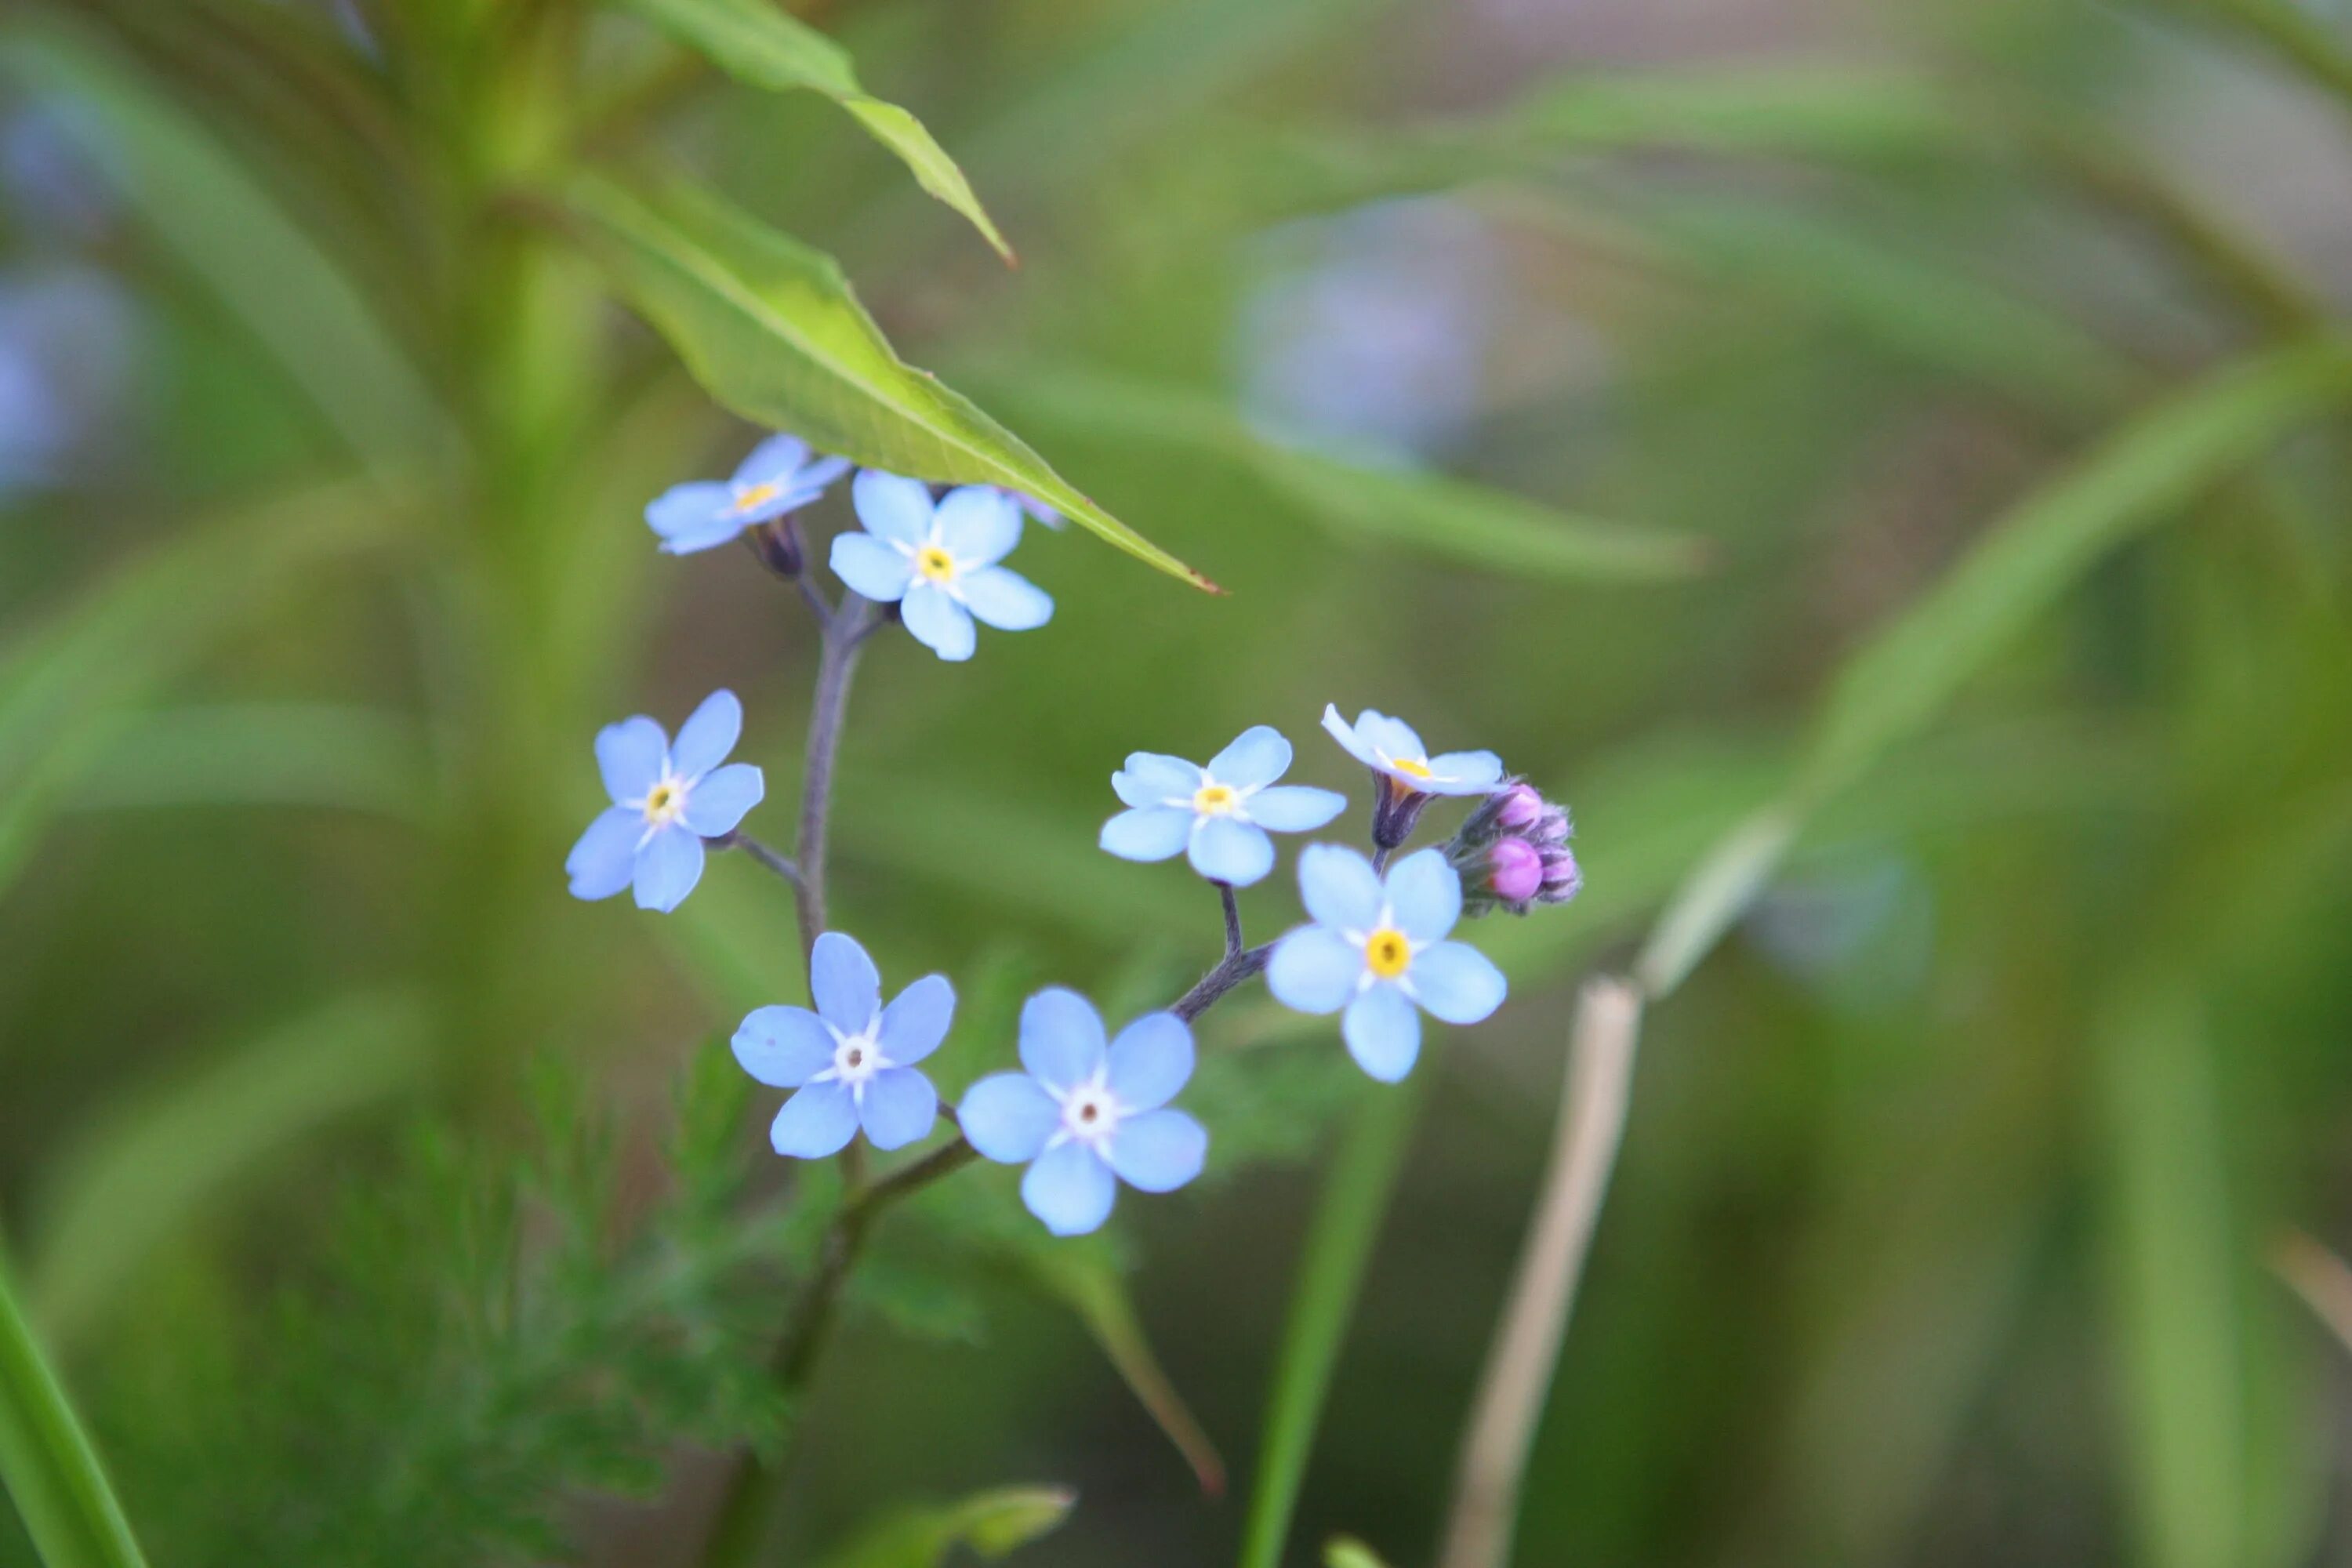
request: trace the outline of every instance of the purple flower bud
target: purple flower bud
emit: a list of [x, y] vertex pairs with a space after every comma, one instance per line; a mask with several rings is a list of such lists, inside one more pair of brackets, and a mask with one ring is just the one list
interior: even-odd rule
[[1572, 836], [1573, 828], [1571, 818], [1567, 807], [1547, 803], [1534, 822], [1523, 831], [1523, 835], [1535, 844], [1545, 847], [1562, 845]]
[[1537, 895], [1544, 881], [1545, 863], [1543, 853], [1520, 837], [1505, 837], [1496, 841], [1488, 852], [1487, 884], [1497, 898], [1509, 904], [1523, 904]]
[[1515, 782], [1495, 795], [1495, 824], [1512, 833], [1521, 833], [1532, 826], [1545, 816], [1548, 806], [1540, 794], [1524, 782]]
[[1581, 874], [1573, 852], [1564, 845], [1544, 847], [1539, 852], [1542, 873], [1538, 900], [1546, 903], [1563, 903], [1576, 897], [1581, 887]]

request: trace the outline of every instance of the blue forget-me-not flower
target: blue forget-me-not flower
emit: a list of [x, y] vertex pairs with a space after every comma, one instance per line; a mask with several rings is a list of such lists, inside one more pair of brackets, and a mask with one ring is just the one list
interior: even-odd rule
[[1189, 1026], [1170, 1011], [1147, 1014], [1129, 1025], [1107, 1047], [1104, 1022], [1088, 1000], [1066, 989], [1052, 988], [1029, 998], [1021, 1016], [1018, 1047], [1025, 1071], [992, 1075], [971, 1085], [959, 1107], [959, 1120], [967, 1141], [984, 1157], [1003, 1163], [1030, 1163], [1021, 1188], [1024, 1205], [1056, 1236], [1075, 1236], [1097, 1230], [1112, 1211], [1118, 1180], [1153, 1194], [1171, 1191], [1192, 1181], [1203, 1166], [1208, 1133], [1192, 1116], [1166, 1107], [1192, 1075], [1195, 1057]]
[[933, 1085], [914, 1065], [935, 1051], [948, 1033], [956, 999], [949, 980], [937, 973], [917, 980], [884, 1006], [878, 971], [862, 946], [842, 931], [820, 934], [811, 954], [811, 993], [816, 1010], [774, 1005], [751, 1012], [732, 1038], [732, 1049], [740, 1066], [761, 1084], [795, 1089], [772, 1124], [772, 1144], [779, 1154], [804, 1158], [826, 1157], [845, 1146], [861, 1127], [877, 1150], [893, 1150], [920, 1140], [934, 1125], [939, 1103]]
[[1335, 704], [1328, 704], [1321, 724], [1345, 750], [1378, 774], [1415, 794], [1454, 795], [1485, 795], [1499, 786], [1505, 773], [1499, 758], [1492, 752], [1456, 752], [1431, 757], [1416, 731], [1402, 721], [1365, 709], [1351, 726], [1342, 720]]
[[740, 735], [742, 707], [731, 692], [721, 689], [709, 696], [680, 728], [674, 745], [656, 721], [641, 714], [603, 729], [593, 748], [603, 781], [614, 805], [593, 820], [565, 862], [573, 896], [598, 900], [633, 886], [638, 907], [664, 911], [673, 910], [695, 887], [705, 866], [703, 839], [730, 834], [764, 795], [763, 774], [750, 763], [722, 764]]
[[1267, 987], [1279, 1001], [1299, 1011], [1321, 1015], [1345, 1009], [1341, 1031], [1352, 1057], [1374, 1079], [1393, 1082], [1405, 1077], [1418, 1058], [1421, 1008], [1453, 1025], [1475, 1023], [1490, 1016], [1506, 997], [1507, 982], [1492, 962], [1465, 943], [1444, 940], [1460, 917], [1463, 898], [1459, 877], [1439, 848], [1424, 849], [1401, 858], [1382, 879], [1361, 854], [1335, 845], [1313, 845], [1300, 856], [1299, 879], [1303, 901], [1314, 923], [1291, 931], [1277, 942], [1266, 971]]
[[851, 465], [841, 458], [814, 458], [805, 442], [788, 435], [775, 435], [760, 443], [727, 481], [693, 481], [675, 486], [646, 507], [646, 521], [662, 541], [660, 548], [670, 554], [698, 552], [725, 544], [751, 527], [783, 516], [817, 500]]
[[1054, 610], [1051, 596], [998, 563], [1017, 544], [1022, 526], [1021, 510], [1003, 491], [992, 486], [961, 486], [934, 502], [928, 487], [915, 479], [871, 469], [860, 472], [853, 483], [853, 501], [865, 531], [837, 534], [831, 544], [831, 566], [845, 585], [872, 601], [898, 604], [907, 630], [945, 660], [970, 658], [976, 644], [975, 618], [1003, 631], [1029, 630], [1047, 623]]
[[1306, 786], [1272, 786], [1292, 762], [1292, 745], [1273, 728], [1260, 724], [1245, 731], [1202, 767], [1170, 755], [1136, 752], [1111, 779], [1116, 794], [1131, 808], [1111, 818], [1101, 830], [1100, 847], [1132, 861], [1157, 861], [1187, 850], [1192, 866], [1204, 878], [1240, 888], [1262, 879], [1274, 865], [1275, 850], [1266, 830], [1302, 833], [1324, 826], [1346, 807], [1346, 798], [1335, 792]]

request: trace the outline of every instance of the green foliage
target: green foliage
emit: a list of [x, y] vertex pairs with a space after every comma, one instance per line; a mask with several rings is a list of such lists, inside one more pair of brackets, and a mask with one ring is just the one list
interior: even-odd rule
[[1060, 1527], [1076, 1502], [1076, 1494], [1061, 1489], [1023, 1488], [986, 1491], [942, 1507], [911, 1510], [867, 1529], [849, 1546], [825, 1558], [825, 1568], [940, 1568], [959, 1547], [966, 1547], [984, 1560], [996, 1561]]
[[5, 1262], [0, 1260], [0, 1483], [48, 1568], [142, 1568], [145, 1561], [96, 1455], [14, 1295]]

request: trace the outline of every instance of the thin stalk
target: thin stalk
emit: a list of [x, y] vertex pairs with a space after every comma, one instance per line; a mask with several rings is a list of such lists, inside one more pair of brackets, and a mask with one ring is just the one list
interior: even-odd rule
[[144, 1568], [144, 1559], [91, 1444], [10, 1289], [5, 1264], [0, 1264], [0, 1481], [42, 1561], [55, 1568]]
[[810, 958], [817, 937], [826, 929], [825, 874], [830, 795], [850, 684], [863, 641], [879, 621], [870, 603], [853, 593], [845, 593], [839, 608], [824, 625], [806, 752], [802, 805], [796, 846], [796, 902], [804, 961]]
[[1169, 1009], [1189, 1024], [1234, 988], [1262, 973], [1271, 958], [1272, 943], [1245, 949], [1241, 918], [1234, 889], [1230, 884], [1217, 881], [1224, 916], [1225, 947], [1222, 961]]
[[741, 851], [748, 857], [797, 888], [801, 885], [801, 872], [793, 860], [748, 834], [736, 830], [721, 836], [704, 839], [705, 845], [717, 849], [735, 848]]

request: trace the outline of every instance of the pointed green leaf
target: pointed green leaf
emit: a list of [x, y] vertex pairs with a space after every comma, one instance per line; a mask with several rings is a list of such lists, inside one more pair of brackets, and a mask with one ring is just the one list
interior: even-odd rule
[[570, 184], [562, 201], [588, 248], [637, 310], [659, 329], [711, 396], [748, 419], [792, 431], [817, 447], [865, 465], [940, 482], [995, 484], [1032, 495], [1134, 556], [1211, 592], [1216, 585], [1128, 527], [1074, 488], [1013, 434], [934, 376], [902, 362], [857, 300], [835, 261], [705, 192], [679, 187], [644, 196], [599, 175], [583, 174]]
[[91, 1445], [13, 1295], [5, 1262], [0, 1260], [0, 1481], [47, 1568], [143, 1568], [144, 1560]]
[[1388, 1568], [1387, 1563], [1360, 1541], [1349, 1536], [1337, 1536], [1326, 1543], [1324, 1559], [1325, 1568]]
[[827, 1568], [940, 1568], [959, 1545], [991, 1562], [1001, 1558], [1060, 1527], [1076, 1500], [1075, 1493], [1064, 1488], [1026, 1487], [1002, 1489], [976, 1494], [952, 1505], [914, 1509], [895, 1515], [860, 1534], [848, 1548], [826, 1559]]
[[1013, 250], [982, 207], [964, 174], [916, 117], [902, 107], [865, 93], [858, 82], [852, 59], [837, 43], [768, 0], [619, 0], [620, 4], [702, 55], [738, 80], [771, 91], [811, 90], [835, 100], [907, 165], [924, 190], [967, 218], [1008, 262], [1014, 260]]
[[1192, 1469], [1204, 1496], [1222, 1496], [1226, 1479], [1223, 1458], [1160, 1364], [1144, 1330], [1123, 1277], [1100, 1258], [1057, 1249], [1031, 1255], [1027, 1261], [1043, 1284], [1076, 1311], [1121, 1378]]

